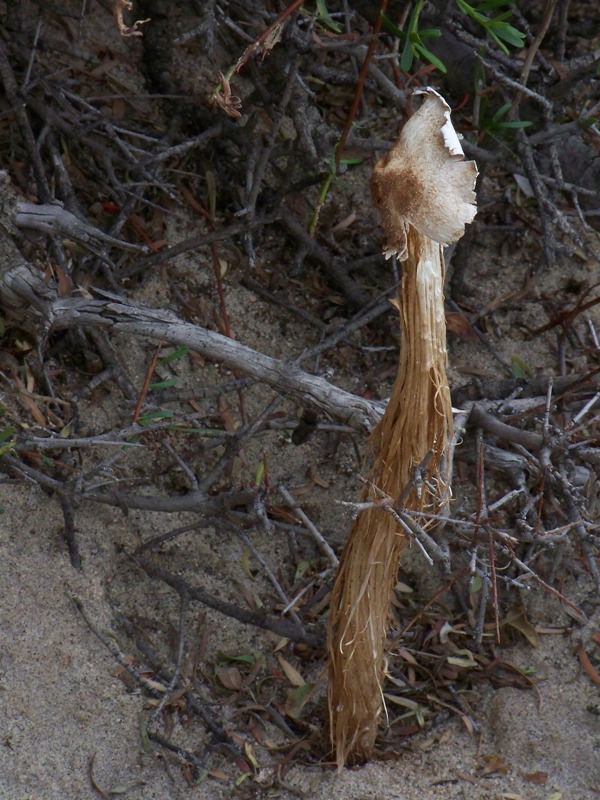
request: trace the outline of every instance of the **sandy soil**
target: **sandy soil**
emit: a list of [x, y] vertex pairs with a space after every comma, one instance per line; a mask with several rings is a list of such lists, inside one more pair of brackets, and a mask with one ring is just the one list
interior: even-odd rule
[[[61, 517], [57, 506], [35, 488], [4, 486], [0, 536], [0, 579], [3, 589], [0, 730], [0, 797], [7, 800], [87, 800], [98, 796], [90, 782], [90, 761], [97, 785], [109, 796], [125, 796], [134, 800], [196, 798], [211, 800], [236, 796], [235, 775], [225, 782], [209, 779], [193, 787], [186, 786], [175, 764], [168, 771], [165, 756], [157, 748], [152, 755], [142, 750], [137, 719], [146, 702], [136, 691], [129, 691], [115, 674], [117, 663], [89, 629], [71, 599], [77, 595], [98, 627], [125, 643], [114, 622], [114, 605], [107, 603], [107, 592], [122, 564], [121, 546], [139, 543], [140, 539], [174, 524], [163, 516], [132, 513], [128, 519], [114, 509], [84, 508], [77, 517], [84, 567], [80, 575], [71, 568], [60, 534]], [[527, 800], [593, 800], [600, 785], [598, 693], [574, 655], [572, 636], [556, 633], [542, 635], [539, 649], [518, 645], [502, 653], [504, 660], [531, 671], [539, 681], [536, 691], [483, 688], [475, 716], [477, 731], [471, 735], [457, 719], [439, 721], [434, 728], [411, 739], [394, 758], [336, 775], [332, 769], [317, 765], [293, 766], [285, 781], [313, 800], [409, 800], [443, 798], [523, 798]], [[540, 595], [531, 608], [542, 628], [567, 626], [569, 619], [557, 604]], [[209, 650], [233, 645], [249, 633], [222, 618], [216, 620], [209, 637]], [[146, 611], [168, 605], [144, 586]], [[123, 586], [117, 591], [124, 604], [132, 604]], [[295, 795], [282, 789], [275, 796], [292, 799]], [[583, 599], [588, 588], [572, 586]], [[129, 585], [130, 595], [139, 595], [140, 587]]]

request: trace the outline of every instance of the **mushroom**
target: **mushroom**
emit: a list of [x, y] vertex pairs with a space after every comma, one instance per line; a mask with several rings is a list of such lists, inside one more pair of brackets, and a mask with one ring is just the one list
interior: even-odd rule
[[[434, 89], [426, 88], [415, 91], [425, 97], [420, 108], [406, 123], [396, 144], [375, 166], [371, 181], [373, 204], [379, 209], [388, 241], [384, 248], [386, 258], [396, 254], [402, 263], [402, 282], [395, 302], [401, 318], [401, 341], [398, 372], [385, 413], [370, 438], [374, 461], [362, 497], [372, 505], [358, 514], [344, 547], [331, 597], [328, 634], [329, 666], [328, 696], [331, 740], [339, 769], [346, 763], [367, 760], [372, 753], [379, 721], [384, 708], [383, 685], [386, 669], [385, 643], [389, 609], [407, 533], [391, 511], [395, 503], [403, 509], [437, 515], [448, 506], [451, 490], [447, 454], [452, 435], [452, 407], [446, 372], [447, 360], [443, 285], [444, 281], [443, 247], [459, 239], [476, 214], [474, 186], [478, 171], [475, 162], [467, 161], [451, 121], [449, 105]], [[435, 527], [433, 515], [424, 527]]]

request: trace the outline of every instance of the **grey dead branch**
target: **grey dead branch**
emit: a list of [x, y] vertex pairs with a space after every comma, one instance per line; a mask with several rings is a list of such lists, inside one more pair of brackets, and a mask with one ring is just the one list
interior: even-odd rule
[[[78, 297], [59, 298], [56, 292], [41, 277], [38, 270], [26, 262], [8, 238], [6, 242], [2, 274], [2, 303], [7, 312], [20, 310], [31, 304], [39, 315], [40, 330], [46, 338], [54, 331], [77, 325], [105, 328], [171, 344], [187, 346], [213, 361], [244, 372], [295, 398], [301, 403], [313, 405], [331, 416], [365, 432], [376, 422], [382, 412], [382, 404], [368, 401], [344, 391], [322, 378], [304, 372], [294, 364], [286, 364], [217, 333], [185, 322], [167, 310], [144, 308], [99, 290], [97, 294], [110, 300]], [[132, 249], [131, 245], [116, 240], [61, 209], [50, 206], [34, 206], [28, 203], [17, 203], [14, 219], [4, 218], [5, 231], [15, 230], [13, 226], [69, 236], [94, 252], [98, 244], [116, 244], [124, 249]], [[7, 195], [12, 191], [5, 183], [4, 190]], [[133, 247], [137, 252], [144, 248]]]
[[[21, 256], [11, 237], [17, 228], [67, 233], [85, 246], [93, 246], [91, 242], [116, 242], [101, 231], [54, 206], [47, 207], [17, 202], [13, 191], [5, 180], [3, 187], [3, 217], [1, 222], [7, 234], [3, 239], [1, 294], [2, 305], [7, 313], [26, 317], [33, 311], [38, 334], [45, 340], [54, 331], [82, 325], [132, 334], [141, 338], [188, 346], [211, 360], [234, 370], [239, 370], [306, 404], [311, 405], [362, 432], [370, 430], [380, 418], [384, 408], [384, 403], [366, 400], [343, 390], [323, 378], [304, 372], [293, 363], [284, 363], [219, 334], [184, 321], [168, 310], [145, 308], [97, 289], [97, 294], [108, 299], [74, 296], [59, 299], [57, 289], [41, 277], [39, 270]], [[544, 442], [541, 435], [503, 424], [484, 410], [488, 403], [471, 404], [470, 413], [473, 423], [496, 435], [538, 451]], [[166, 501], [163, 506], [164, 511], [199, 509], [207, 498], [190, 495], [187, 500]], [[151, 501], [138, 498], [131, 507], [151, 507]], [[539, 397], [526, 402], [530, 407], [539, 402]], [[131, 436], [140, 430], [136, 427], [127, 433]], [[577, 383], [576, 376], [568, 383]], [[95, 492], [90, 497], [99, 497]]]

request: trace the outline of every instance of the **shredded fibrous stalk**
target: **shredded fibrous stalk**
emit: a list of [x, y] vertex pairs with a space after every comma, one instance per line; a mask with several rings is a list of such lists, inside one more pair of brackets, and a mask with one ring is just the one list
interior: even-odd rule
[[374, 461], [362, 499], [374, 504], [358, 514], [344, 548], [331, 599], [328, 637], [330, 734], [339, 769], [347, 762], [366, 760], [371, 754], [384, 705], [382, 688], [386, 669], [385, 645], [389, 608], [394, 589], [399, 562], [407, 534], [394, 510], [438, 513], [447, 509], [450, 493], [447, 451], [452, 431], [452, 409], [446, 374], [447, 358], [443, 287], [444, 269], [442, 246], [458, 239], [476, 214], [474, 186], [477, 170], [475, 163], [465, 161], [460, 142], [450, 119], [450, 107], [433, 88], [416, 90], [425, 101], [405, 125], [397, 143], [375, 166], [371, 181], [373, 202], [379, 210], [387, 236], [386, 256], [397, 255], [404, 268], [397, 304], [401, 319], [401, 346], [398, 373], [386, 411], [371, 439]]
[[[440, 245], [408, 228], [408, 257], [403, 266], [402, 288], [398, 295], [402, 333], [399, 368], [387, 409], [372, 437], [373, 450], [377, 454], [363, 496], [363, 500], [379, 502], [387, 498], [394, 504], [401, 498], [404, 509], [437, 512], [448, 503], [449, 495], [445, 457], [451, 431], [451, 401], [446, 375], [446, 333], [443, 297], [443, 257]], [[382, 686], [386, 668], [385, 645], [389, 603], [396, 581], [400, 557], [406, 542], [406, 534], [391, 513], [384, 508], [370, 508], [358, 514], [344, 549], [332, 596], [329, 626], [330, 677], [329, 698], [332, 743], [339, 767], [351, 760], [364, 760], [372, 753], [379, 720], [384, 706]], [[424, 462], [426, 466], [422, 475], [416, 473]]]

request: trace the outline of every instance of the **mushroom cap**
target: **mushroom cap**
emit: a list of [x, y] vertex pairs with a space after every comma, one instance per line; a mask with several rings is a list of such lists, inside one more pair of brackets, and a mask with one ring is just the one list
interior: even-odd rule
[[419, 109], [404, 125], [397, 143], [375, 166], [371, 180], [373, 204], [379, 209], [388, 240], [384, 248], [386, 258], [396, 253], [401, 261], [407, 257], [406, 235], [409, 223], [423, 235], [442, 245], [447, 245], [463, 236], [465, 224], [472, 222], [477, 210], [474, 188], [478, 171], [474, 161], [465, 161], [461, 145], [450, 118], [450, 107], [436, 91], [430, 88], [416, 90], [415, 94], [425, 94], [424, 101]]

